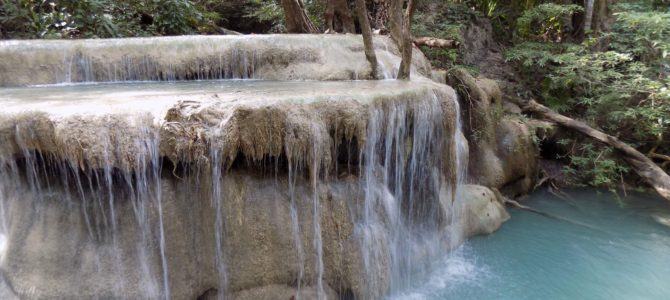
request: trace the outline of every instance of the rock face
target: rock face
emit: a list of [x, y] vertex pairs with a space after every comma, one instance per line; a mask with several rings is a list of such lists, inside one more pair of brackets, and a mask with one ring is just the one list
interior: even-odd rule
[[490, 234], [494, 232], [510, 217], [505, 209], [503, 201], [492, 191], [484, 186], [470, 185], [465, 185], [462, 197], [468, 201], [467, 211], [463, 219], [465, 231], [465, 236], [471, 236], [485, 234]]
[[[492, 233], [508, 216], [494, 192], [485, 187], [465, 184], [469, 155], [471, 180], [495, 188], [530, 172], [514, 165], [526, 157], [509, 149], [525, 144], [523, 127], [511, 119], [498, 119], [490, 108], [494, 98], [480, 98], [481, 129], [501, 125], [485, 139], [475, 141], [472, 125], [462, 134], [460, 106], [454, 89], [419, 77], [411, 81], [223, 81], [122, 83], [1, 89], [0, 130], [0, 297], [28, 299], [108, 298], [237, 299], [377, 299], [406, 289], [411, 276], [430, 267], [433, 258], [472, 235]], [[352, 36], [319, 37], [321, 44], [299, 36], [232, 39], [236, 46], [207, 44], [218, 37], [61, 42], [67, 58], [73, 53], [87, 68], [67, 67], [77, 74], [71, 81], [108, 80], [122, 73], [112, 67], [135, 65], [140, 57], [148, 59], [143, 68], [126, 72], [120, 79], [161, 79], [170, 62], [174, 68], [170, 79], [206, 78], [188, 69], [217, 51], [257, 49], [263, 63], [254, 65], [253, 76], [269, 78], [349, 79], [352, 70], [367, 70], [361, 44]], [[41, 59], [54, 62], [50, 49], [60, 41], [10, 42], [1, 42], [0, 57], [19, 59], [26, 48], [35, 59], [22, 66], [0, 59], [0, 83], [10, 85], [61, 82], [62, 62], [41, 66]], [[176, 61], [167, 49], [176, 48], [192, 53]], [[495, 89], [481, 86], [481, 95], [495, 95]], [[419, 57], [414, 68], [423, 75], [423, 58]], [[482, 159], [493, 152], [491, 167]], [[274, 38], [281, 46], [267, 49]], [[476, 165], [494, 173], [476, 172]]]
[[[7, 247], [1, 264], [5, 280], [17, 296], [31, 298], [64, 298], [82, 296], [191, 299], [203, 295], [226, 295], [242, 299], [270, 293], [366, 298], [376, 298], [408, 284], [401, 279], [450, 243], [445, 234], [458, 218], [447, 219], [447, 213], [468, 206], [456, 196], [461, 152], [456, 145], [462, 137], [455, 124], [457, 109], [454, 90], [428, 81], [398, 82], [256, 82], [250, 87], [247, 82], [160, 84], [152, 83], [90, 88], [68, 87], [7, 89], [6, 112], [0, 117], [3, 217]], [[52, 111], [38, 111], [48, 102]]]
[[513, 108], [504, 109], [500, 90], [495, 81], [483, 78], [476, 79], [469, 75], [466, 70], [456, 69], [449, 74], [448, 81], [458, 92], [462, 110], [464, 133], [470, 145], [469, 150], [469, 156], [468, 181], [497, 189], [507, 196], [514, 197], [527, 193], [532, 187], [537, 177], [537, 147], [533, 141], [534, 132], [523, 120], [519, 114], [513, 113]]

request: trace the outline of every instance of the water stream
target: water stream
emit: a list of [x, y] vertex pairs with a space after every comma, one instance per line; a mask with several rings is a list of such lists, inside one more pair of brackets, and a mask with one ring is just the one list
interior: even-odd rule
[[[241, 195], [247, 190], [262, 191], [255, 182], [264, 180], [264, 160], [272, 161], [276, 189], [286, 190], [287, 202], [264, 193], [262, 198], [276, 206], [287, 205], [290, 222], [287, 239], [293, 242], [287, 258], [270, 253], [252, 255], [252, 260], [279, 259], [292, 261], [283, 280], [296, 287], [295, 298], [330, 299], [340, 271], [333, 272], [333, 250], [344, 251], [342, 243], [361, 242], [349, 247], [348, 260], [362, 255], [361, 275], [357, 293], [364, 298], [379, 298], [405, 290], [416, 270], [430, 270], [430, 261], [445, 249], [456, 233], [446, 229], [461, 219], [456, 208], [462, 200], [455, 196], [465, 168], [465, 152], [459, 120], [448, 117], [459, 114], [457, 99], [452, 89], [426, 81], [408, 82], [381, 81], [377, 82], [342, 81], [338, 82], [237, 81], [141, 82], [3, 88], [6, 145], [0, 163], [0, 204], [20, 213], [3, 213], [0, 220], [13, 225], [3, 228], [1, 237], [24, 239], [32, 234], [53, 239], [54, 248], [86, 247], [85, 262], [71, 273], [75, 281], [98, 281], [83, 274], [106, 272], [117, 291], [100, 292], [105, 289], [94, 286], [90, 293], [172, 299], [183, 297], [187, 281], [179, 279], [181, 268], [196, 265], [209, 288], [200, 288], [220, 299], [228, 298], [231, 277], [237, 290], [244, 270], [234, 258], [244, 254], [229, 250], [237, 243], [265, 243], [267, 235], [276, 243], [284, 243], [275, 232], [254, 232], [256, 217], [243, 217], [237, 207], [253, 200]], [[345, 164], [335, 151], [343, 141], [346, 145], [348, 176], [358, 176], [358, 181], [343, 183], [333, 171], [332, 164]], [[352, 193], [341, 202], [349, 213], [333, 218], [333, 187], [344, 185]], [[258, 120], [258, 124], [229, 125], [253, 111], [272, 111], [277, 120]], [[202, 151], [190, 162], [166, 152], [173, 145]], [[180, 121], [175, 110], [190, 105], [204, 113]], [[72, 215], [54, 227], [45, 215], [65, 212]], [[255, 239], [240, 235], [231, 227], [236, 225], [261, 235]], [[77, 232], [82, 225], [87, 237], [59, 238], [68, 231]], [[240, 186], [238, 173], [255, 175], [252, 183]], [[350, 235], [334, 249], [332, 232]], [[66, 205], [79, 205], [78, 209], [66, 209], [58, 199], [61, 194], [69, 195]], [[39, 222], [53, 231], [43, 231], [41, 226], [20, 227], [25, 222]], [[258, 142], [247, 140], [271, 131], [279, 131]], [[192, 253], [194, 262], [185, 263], [183, 253]], [[281, 228], [280, 214], [269, 218]], [[187, 135], [168, 136], [172, 128]], [[276, 214], [260, 205], [260, 214]], [[12, 255], [26, 255], [18, 246]], [[239, 132], [252, 126], [251, 136]], [[350, 232], [340, 230], [340, 226], [353, 226]], [[182, 230], [190, 230], [191, 237], [185, 239]], [[50, 256], [47, 252], [36, 252], [37, 257]], [[341, 111], [357, 105], [358, 111]], [[31, 295], [32, 289], [15, 292]], [[207, 138], [202, 150], [198, 140]], [[39, 293], [50, 293], [40, 285]], [[76, 253], [67, 259], [80, 260]], [[192, 215], [199, 215], [200, 220], [193, 222]], [[128, 208], [135, 217], [128, 220]], [[352, 159], [359, 168], [352, 170]], [[229, 148], [226, 138], [235, 144]]]
[[670, 227], [660, 224], [653, 216], [670, 216], [670, 207], [664, 201], [653, 196], [636, 194], [620, 199], [607, 192], [600, 193], [594, 190], [574, 190], [569, 192], [570, 200], [560, 199], [545, 191], [535, 192], [524, 203], [537, 209], [593, 226], [596, 230], [524, 211], [511, 210], [512, 218], [497, 232], [489, 236], [477, 237], [467, 242], [456, 251], [434, 262], [435, 270], [428, 274], [417, 274], [416, 283], [395, 299], [667, 299], [670, 294]]

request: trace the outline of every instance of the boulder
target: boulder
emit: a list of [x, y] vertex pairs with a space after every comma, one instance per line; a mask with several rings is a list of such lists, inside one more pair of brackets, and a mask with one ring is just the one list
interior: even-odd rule
[[527, 193], [532, 187], [537, 178], [537, 164], [538, 148], [534, 141], [534, 133], [521, 115], [515, 113], [513, 106], [504, 105], [501, 92], [496, 81], [484, 78], [474, 78], [465, 69], [452, 69], [448, 76], [448, 83], [457, 90], [462, 111], [462, 120], [464, 133], [469, 143], [469, 153], [468, 182], [498, 189], [507, 196], [514, 197]]

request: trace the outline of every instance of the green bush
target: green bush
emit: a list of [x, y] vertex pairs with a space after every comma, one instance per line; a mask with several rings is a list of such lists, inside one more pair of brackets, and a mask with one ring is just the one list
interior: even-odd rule
[[187, 34], [212, 31], [217, 15], [210, 13], [204, 13], [198, 3], [182, 0], [143, 0], [139, 1], [123, 0], [41, 0], [0, 0], [0, 23], [2, 30], [1, 34], [3, 38], [95, 38], [159, 35], [172, 35]]
[[[580, 43], [547, 41], [539, 42], [530, 35], [519, 35], [526, 39], [506, 52], [508, 61], [517, 62], [527, 85], [533, 87], [535, 94], [541, 96], [543, 102], [554, 109], [583, 120], [596, 127], [616, 136], [644, 152], [653, 149], [661, 153], [670, 153], [670, 144], [666, 141], [670, 133], [670, 80], [667, 75], [670, 64], [668, 57], [670, 41], [670, 13], [666, 11], [656, 11], [647, 6], [640, 11], [632, 10], [630, 6], [618, 6], [612, 31], [602, 36], [589, 38]], [[594, 185], [609, 186], [616, 184], [627, 171], [609, 148], [587, 142], [571, 152], [571, 165], [577, 178]], [[550, 20], [545, 13], [552, 10], [552, 14], [572, 12], [576, 10], [554, 8], [526, 13], [518, 22], [525, 26], [537, 20]], [[555, 29], [557, 25], [546, 25]]]
[[577, 5], [562, 5], [551, 3], [545, 3], [524, 11], [522, 15], [517, 20], [516, 30], [520, 38], [525, 39], [530, 39], [546, 41], [562, 41], [564, 30], [570, 21], [569, 17], [578, 12], [584, 11], [582, 7]]
[[[468, 7], [463, 3], [439, 2], [430, 2], [428, 1], [423, 3], [424, 6], [419, 8], [416, 13], [412, 27], [412, 31], [413, 35], [418, 37], [425, 36], [457, 41], [461, 42], [461, 31], [464, 26], [475, 18], [483, 15]], [[421, 50], [431, 62], [432, 66], [436, 68], [447, 69], [457, 65], [461, 66], [463, 53], [461, 49], [435, 49], [428, 47], [422, 46]], [[462, 66], [471, 70], [472, 68], [468, 66]]]

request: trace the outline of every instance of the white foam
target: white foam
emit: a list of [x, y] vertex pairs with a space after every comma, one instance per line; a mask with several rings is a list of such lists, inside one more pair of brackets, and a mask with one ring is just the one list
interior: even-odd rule
[[435, 269], [429, 274], [427, 280], [424, 280], [411, 288], [388, 298], [392, 300], [408, 300], [431, 299], [436, 299], [447, 290], [463, 285], [475, 286], [489, 276], [488, 268], [484, 265], [478, 265], [476, 258], [474, 258], [466, 245], [460, 247], [436, 261]]

